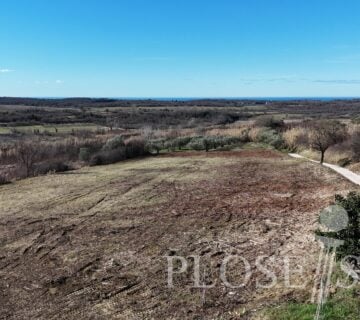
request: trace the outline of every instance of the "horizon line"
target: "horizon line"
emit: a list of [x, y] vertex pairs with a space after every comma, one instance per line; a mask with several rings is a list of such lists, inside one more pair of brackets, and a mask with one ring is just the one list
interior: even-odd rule
[[238, 100], [265, 99], [360, 99], [360, 96], [140, 96], [136, 97], [124, 96], [64, 96], [14, 96], [0, 95], [0, 98], [18, 98], [22, 99], [26, 98], [33, 99], [79, 99], [83, 98], [92, 99], [105, 99], [128, 100], [147, 100], [168, 99], [166, 100], [175, 99], [206, 99], [213, 100], [222, 99], [231, 100], [229, 99]]

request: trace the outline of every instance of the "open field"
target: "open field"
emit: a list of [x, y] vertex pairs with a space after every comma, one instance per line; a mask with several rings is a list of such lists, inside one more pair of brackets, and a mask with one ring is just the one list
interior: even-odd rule
[[20, 133], [34, 133], [34, 131], [41, 133], [47, 132], [48, 133], [70, 133], [74, 131], [94, 131], [104, 129], [108, 130], [108, 128], [93, 124], [63, 124], [59, 125], [40, 125], [24, 126], [20, 126], [8, 127], [0, 126], [0, 134], [9, 134], [14, 131]]
[[[329, 170], [304, 161], [292, 159], [278, 152], [270, 150], [246, 150], [237, 152], [177, 153], [150, 158], [128, 161], [112, 165], [85, 168], [67, 173], [30, 178], [0, 187], [1, 218], [0, 231], [0, 284], [1, 318], [5, 319], [241, 319], [251, 319], [264, 307], [289, 301], [303, 302], [309, 299], [316, 263], [318, 248], [313, 236], [319, 211], [331, 202], [335, 193], [345, 194], [356, 187]], [[256, 289], [255, 280], [266, 280], [266, 276], [253, 269], [253, 276], [246, 287], [239, 289], [229, 289], [219, 283], [213, 288], [205, 291], [191, 288], [193, 275], [190, 271], [174, 277], [174, 289], [167, 288], [166, 255], [199, 255], [206, 266], [206, 281], [216, 281], [220, 262], [227, 254], [240, 254], [253, 264], [256, 256], [265, 255], [274, 259], [271, 263], [276, 274], [281, 277], [281, 262], [284, 255], [305, 258], [300, 262], [304, 269], [304, 275], [291, 279], [296, 283], [307, 283], [306, 288], [300, 291], [283, 287], [280, 282], [274, 289]], [[235, 282], [243, 280], [243, 267], [229, 264], [228, 278]]]

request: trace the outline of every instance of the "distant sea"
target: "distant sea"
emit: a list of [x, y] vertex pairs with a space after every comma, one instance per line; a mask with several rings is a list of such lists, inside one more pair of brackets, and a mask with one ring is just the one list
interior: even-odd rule
[[324, 101], [343, 100], [347, 100], [360, 99], [360, 97], [185, 97], [187, 98], [181, 97], [152, 97], [136, 98], [131, 97], [127, 98], [113, 98], [116, 99], [141, 100], [149, 100], [147, 99], [162, 101], [180, 101], [203, 100], [208, 100], [206, 99], [215, 100], [248, 100], [269, 101], [286, 101], [305, 100], [303, 101], [310, 100]]
[[[360, 99], [360, 97], [81, 97], [84, 98], [105, 98], [123, 100], [146, 100], [169, 101], [180, 101], [203, 100], [244, 100], [273, 101], [286, 101], [305, 100], [303, 101], [310, 100], [324, 101], [343, 100], [347, 100]], [[34, 97], [32, 98], [45, 99], [59, 99], [76, 98], [74, 97]]]

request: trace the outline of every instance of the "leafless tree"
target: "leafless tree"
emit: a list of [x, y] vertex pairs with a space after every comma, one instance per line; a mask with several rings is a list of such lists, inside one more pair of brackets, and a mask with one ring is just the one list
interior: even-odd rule
[[16, 146], [17, 159], [20, 166], [24, 168], [25, 170], [26, 177], [29, 177], [33, 172], [35, 162], [38, 160], [40, 154], [40, 150], [39, 145], [36, 144], [30, 141], [20, 141]]
[[107, 117], [106, 120], [106, 124], [109, 128], [111, 132], [112, 131], [114, 126], [114, 121], [111, 117]]
[[144, 126], [141, 130], [142, 136], [147, 140], [151, 139], [153, 136], [154, 132], [151, 126], [147, 125], [148, 126]]
[[360, 159], [360, 131], [358, 130], [354, 132], [351, 137], [351, 147], [353, 154], [354, 159], [357, 161], [359, 161]]
[[311, 123], [309, 127], [310, 130], [309, 135], [309, 140], [311, 147], [321, 153], [321, 158], [320, 163], [323, 164], [324, 160], [325, 153], [330, 146], [343, 142], [347, 136], [347, 131], [345, 125], [338, 121], [332, 120], [321, 120]]
[[109, 129], [111, 131], [115, 129], [118, 129], [120, 127], [119, 122], [119, 120], [113, 117], [110, 116], [106, 118], [106, 125]]

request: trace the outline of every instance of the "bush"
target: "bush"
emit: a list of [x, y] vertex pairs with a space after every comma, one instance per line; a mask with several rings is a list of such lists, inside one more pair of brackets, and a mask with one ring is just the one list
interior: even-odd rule
[[215, 148], [213, 149], [221, 148], [228, 144], [227, 142], [230, 137], [214, 136], [216, 137], [206, 137], [205, 140], [205, 145], [206, 143], [209, 148]]
[[204, 141], [203, 137], [193, 137], [190, 142], [187, 144], [187, 148], [198, 151], [200, 151], [205, 149], [204, 145]]
[[40, 159], [42, 150], [38, 142], [36, 142], [28, 140], [29, 141], [21, 141], [16, 144], [15, 149], [16, 147], [17, 161], [18, 165], [24, 170], [26, 178], [27, 177], [28, 177], [34, 173], [34, 167], [36, 162]]
[[123, 144], [118, 143], [120, 140], [114, 141], [108, 140], [108, 141], [102, 150], [94, 154], [90, 159], [90, 165], [94, 166], [97, 165], [103, 165], [115, 163], [121, 161], [128, 159], [133, 158], [147, 154], [147, 147], [145, 143], [144, 139], [137, 137], [133, 137], [124, 142], [122, 139]]
[[222, 146], [238, 144], [242, 142], [241, 137], [237, 137], [228, 136], [224, 137], [220, 137], [221, 145]]
[[103, 165], [110, 164], [125, 160], [127, 158], [126, 155], [126, 148], [124, 147], [119, 147], [119, 148], [112, 150], [102, 150], [98, 152], [91, 156], [89, 163], [92, 166], [99, 165]]
[[239, 136], [238, 135], [239, 141], [240, 142], [246, 143], [251, 141], [250, 140], [249, 134], [250, 130], [249, 128], [248, 128], [246, 128], [241, 130]]
[[260, 142], [260, 136], [265, 129], [266, 131], [266, 128], [254, 127], [249, 130], [248, 135], [250, 142]]
[[216, 148], [215, 139], [212, 137], [205, 137], [204, 136], [203, 141], [204, 148], [206, 151], [207, 152], [211, 149]]
[[133, 137], [129, 139], [125, 142], [126, 158], [132, 158], [142, 156], [146, 154], [146, 144], [144, 139], [140, 137]]
[[300, 147], [304, 147], [304, 146], [308, 145], [308, 136], [307, 132], [305, 128], [299, 127], [295, 127], [297, 128], [292, 128], [286, 131], [282, 134], [283, 139], [285, 144], [290, 150], [295, 151]]
[[237, 118], [227, 114], [221, 114], [217, 117], [216, 122], [216, 124], [221, 125], [229, 124], [234, 122], [238, 119]]
[[259, 142], [267, 144], [277, 149], [279, 149], [283, 147], [283, 141], [281, 137], [275, 130], [269, 129], [264, 129], [257, 137], [257, 142]]
[[10, 181], [7, 176], [8, 175], [2, 174], [0, 174], [0, 185], [2, 185], [9, 184], [10, 182]]
[[191, 137], [186, 137], [187, 136], [183, 137], [179, 137], [175, 139], [174, 143], [176, 147], [180, 150], [183, 148], [185, 148], [187, 144], [191, 141]]
[[180, 150], [186, 147], [187, 147], [187, 145], [191, 140], [193, 138], [185, 136], [183, 137], [169, 138], [164, 142], [162, 142], [162, 147], [169, 150], [174, 151], [177, 149]]
[[99, 152], [91, 156], [90, 160], [89, 161], [89, 165], [92, 166], [96, 166], [105, 164], [104, 157], [102, 152]]
[[124, 140], [123, 136], [119, 135], [107, 140], [107, 141], [103, 147], [103, 150], [108, 151], [123, 147], [125, 146]]
[[38, 164], [35, 169], [36, 175], [41, 175], [45, 174], [50, 173], [67, 172], [66, 171], [70, 170], [70, 167], [65, 163], [61, 161], [57, 161], [53, 162], [49, 162]]
[[225, 146], [229, 146], [228, 147], [241, 142], [241, 140], [239, 137], [223, 136], [200, 136], [196, 137], [193, 137], [186, 147], [190, 149], [199, 151], [203, 150], [208, 151], [211, 149], [224, 148]]
[[91, 154], [90, 149], [88, 148], [80, 148], [79, 155], [79, 160], [82, 161], [86, 162], [89, 161]]
[[272, 116], [259, 116], [255, 121], [255, 126], [258, 127], [262, 127], [274, 129], [278, 129], [284, 126], [284, 124], [283, 120], [274, 119]]
[[346, 198], [340, 195], [335, 195], [335, 200], [336, 204], [344, 208], [347, 212], [349, 220], [347, 228], [344, 229], [337, 232], [323, 232], [319, 230], [315, 232], [317, 235], [330, 238], [344, 241], [344, 244], [337, 249], [337, 254], [340, 259], [349, 256], [360, 256], [360, 195], [354, 192], [350, 192]]
[[339, 160], [338, 160], [337, 164], [342, 167], [345, 167], [351, 164], [351, 159], [347, 158], [343, 158]]
[[160, 150], [162, 150], [164, 147], [164, 141], [162, 140], [149, 140], [146, 145], [146, 149], [150, 152], [156, 152], [154, 153], [159, 154]]
[[169, 150], [170, 151], [175, 151], [176, 149], [176, 140], [174, 139], [170, 139], [166, 141], [165, 140], [164, 147], [164, 148]]

